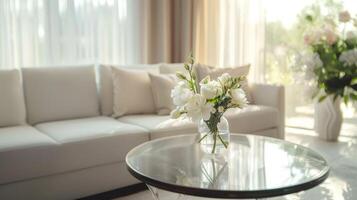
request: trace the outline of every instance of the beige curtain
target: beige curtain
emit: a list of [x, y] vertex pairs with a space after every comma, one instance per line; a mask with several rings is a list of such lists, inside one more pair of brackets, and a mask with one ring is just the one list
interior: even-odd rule
[[251, 63], [250, 79], [259, 82], [263, 82], [265, 32], [265, 12], [262, 0], [157, 0], [150, 0], [148, 1], [140, 1], [143, 15], [142, 26], [146, 27], [143, 34], [144, 42], [141, 54], [143, 63], [172, 62], [184, 62], [189, 54], [192, 50], [198, 62], [214, 66], [224, 67], [225, 66], [236, 66]]
[[[142, 48], [140, 53], [141, 57], [141, 63], [175, 62], [183, 62], [192, 49], [193, 21], [193, 1], [189, 0], [150, 0], [148, 1], [139, 1], [133, 2], [141, 5], [138, 12], [142, 14], [138, 17], [142, 18], [136, 21], [142, 23], [138, 25], [144, 27], [141, 34]], [[140, 6], [132, 6], [137, 8]]]
[[264, 65], [265, 24], [265, 12], [262, 0], [226, 0], [222, 1], [210, 0], [195, 0], [194, 28], [194, 52], [198, 61], [205, 64], [216, 66], [235, 66], [250, 63], [251, 65], [250, 78], [258, 82], [264, 81], [263, 73]]

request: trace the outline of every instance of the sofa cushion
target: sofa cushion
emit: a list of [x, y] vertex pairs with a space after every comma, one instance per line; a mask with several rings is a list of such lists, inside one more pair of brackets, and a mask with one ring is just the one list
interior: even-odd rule
[[101, 112], [103, 115], [110, 116], [113, 114], [113, 88], [112, 71], [112, 67], [127, 69], [141, 70], [146, 71], [152, 73], [158, 73], [158, 68], [159, 64], [140, 64], [136, 65], [128, 65], [124, 66], [112, 65], [100, 65], [99, 68], [99, 90], [100, 106]]
[[9, 126], [13, 126], [18, 125], [25, 124], [26, 113], [22, 86], [20, 72], [19, 70], [1, 70], [0, 73], [0, 127]]
[[[21, 143], [11, 149], [4, 145], [4, 151], [0, 151], [0, 161], [1, 165], [0, 176], [0, 183], [22, 180], [26, 179], [72, 171], [101, 165], [124, 161], [126, 153], [134, 147], [148, 140], [149, 136], [148, 132], [143, 128], [136, 126], [119, 122], [114, 119], [107, 117], [102, 116], [97, 117], [69, 120], [43, 123], [36, 125], [37, 131], [32, 134], [43, 139], [36, 140], [32, 139], [25, 145]], [[26, 132], [18, 132], [17, 138], [13, 137], [14, 142], [18, 140], [21, 135], [29, 134]], [[0, 133], [0, 141], [1, 139], [1, 131]]]
[[41, 170], [46, 170], [51, 164], [52, 159], [56, 159], [51, 157], [53, 150], [58, 144], [55, 140], [37, 130], [30, 126], [13, 126], [15, 127], [0, 128], [0, 161], [1, 165], [0, 176], [0, 184], [37, 176], [42, 174]]
[[230, 129], [231, 132], [242, 133], [250, 133], [259, 131], [267, 129], [274, 128], [278, 127], [278, 110], [275, 108], [266, 106], [256, 105], [249, 105], [242, 109], [231, 109], [226, 112], [225, 115], [229, 123]]
[[149, 73], [149, 74], [151, 81], [151, 85], [152, 93], [154, 100], [156, 111], [158, 115], [168, 115], [175, 107], [175, 106], [171, 97], [171, 91], [175, 86], [177, 83], [177, 79], [175, 75], [171, 74], [153, 74]]
[[162, 63], [159, 67], [159, 72], [162, 74], [176, 74], [178, 72], [182, 73], [186, 73], [186, 71], [184, 67], [184, 63]]
[[[228, 110], [225, 114], [229, 122], [230, 130], [233, 133], [252, 133], [261, 131], [266, 129], [275, 128], [278, 126], [278, 120], [277, 116], [278, 112], [276, 108], [265, 106], [249, 105], [243, 109], [232, 109]], [[124, 116], [118, 119], [119, 121], [123, 122], [137, 125], [145, 128], [149, 130], [150, 134], [150, 139], [153, 139], [167, 136], [171, 136], [181, 134], [186, 134], [197, 133], [197, 124], [193, 123], [186, 119], [171, 119], [170, 116], [146, 115], [131, 115], [127, 116]]]
[[148, 129], [150, 133], [150, 139], [154, 139], [168, 136], [172, 136], [182, 134], [188, 134], [197, 133], [197, 125], [194, 123], [186, 119], [171, 119], [169, 115], [164, 116], [156, 115], [129, 115], [118, 118], [119, 121], [136, 125]]
[[151, 83], [149, 75], [146, 71], [130, 70], [113, 67], [112, 69], [113, 87], [113, 116], [118, 117], [123, 115], [134, 114], [142, 114], [155, 113], [155, 106], [151, 88]]
[[94, 164], [102, 164], [117, 161], [124, 161], [125, 159], [126, 153], [134, 147], [146, 141], [148, 141], [149, 135], [147, 130], [141, 127], [120, 122], [112, 118], [104, 116], [97, 117], [51, 122], [39, 124], [35, 126], [38, 129], [61, 144], [62, 148], [68, 153], [67, 157], [69, 163], [63, 164], [67, 167], [77, 164], [90, 166]]
[[22, 69], [23, 75], [25, 95], [27, 110], [27, 119], [30, 124], [34, 124], [42, 122], [77, 118], [99, 116], [99, 105], [96, 86], [94, 66], [74, 66], [72, 67], [57, 67], [35, 68], [26, 68]]

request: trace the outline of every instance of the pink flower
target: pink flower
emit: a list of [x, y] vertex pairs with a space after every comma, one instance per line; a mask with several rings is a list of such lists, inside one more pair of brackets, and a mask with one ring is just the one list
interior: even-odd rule
[[314, 41], [314, 37], [313, 39], [312, 35], [307, 34], [305, 35], [304, 36], [304, 43], [307, 45], [311, 45]]
[[325, 34], [325, 38], [328, 44], [331, 45], [332, 45], [337, 41], [338, 37], [334, 31], [332, 29], [326, 28], [325, 31], [324, 36]]
[[323, 35], [322, 31], [319, 29], [315, 29], [311, 31], [311, 32], [304, 35], [304, 42], [306, 45], [310, 45], [316, 43], [318, 43], [321, 39]]
[[347, 11], [343, 11], [339, 13], [339, 21], [344, 23], [350, 21], [351, 20], [351, 16], [349, 12]]

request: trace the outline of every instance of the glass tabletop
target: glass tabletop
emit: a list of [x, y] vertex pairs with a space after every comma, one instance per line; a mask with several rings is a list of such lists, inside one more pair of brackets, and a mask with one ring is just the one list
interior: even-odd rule
[[197, 135], [184, 135], [164, 138], [147, 142], [134, 148], [127, 154], [126, 159], [127, 166], [130, 173], [140, 180], [147, 184], [166, 190], [189, 195], [220, 198], [259, 198], [276, 196], [293, 193], [311, 188], [321, 183], [328, 177], [329, 167], [324, 158], [315, 152], [305, 147], [296, 144], [281, 140], [267, 137], [250, 135], [232, 134], [229, 148], [225, 154], [213, 155], [204, 153], [201, 148], [201, 144], [197, 143]]

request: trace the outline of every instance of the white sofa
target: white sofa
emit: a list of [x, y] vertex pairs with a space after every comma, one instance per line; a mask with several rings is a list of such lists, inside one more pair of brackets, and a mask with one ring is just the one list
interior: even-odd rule
[[[172, 135], [196, 133], [196, 125], [187, 121], [171, 120], [169, 116], [161, 116], [153, 114], [123, 116], [117, 119], [111, 117], [113, 108], [113, 94], [110, 67], [103, 65], [98, 67], [89, 66], [55, 67], [27, 68], [20, 70], [0, 71], [0, 199], [71, 199], [83, 197], [138, 183], [127, 171], [124, 160], [127, 152], [138, 144], [157, 138]], [[226, 114], [230, 124], [231, 132], [238, 132], [284, 138], [284, 88], [279, 86], [252, 84], [250, 88], [254, 102], [242, 111], [232, 111]], [[177, 67], [177, 64], [167, 65], [145, 65], [129, 66], [130, 69], [145, 69], [154, 73], [158, 73], [168, 67]]]

